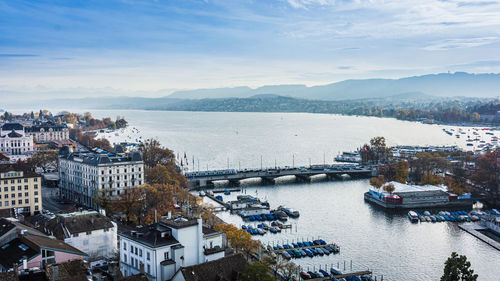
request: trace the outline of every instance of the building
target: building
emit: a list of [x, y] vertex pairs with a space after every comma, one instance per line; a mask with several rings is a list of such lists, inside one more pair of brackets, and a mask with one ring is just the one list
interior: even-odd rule
[[60, 141], [69, 140], [69, 129], [66, 124], [58, 124], [50, 121], [39, 124], [34, 124], [31, 126], [26, 128], [26, 133], [31, 136], [39, 143], [47, 143], [53, 141]]
[[117, 252], [117, 225], [107, 217], [95, 211], [83, 211], [64, 214], [58, 214], [53, 218], [45, 222], [41, 222], [39, 229], [48, 235], [54, 236], [59, 239], [87, 254], [91, 260], [99, 257], [112, 258]]
[[102, 195], [111, 198], [126, 192], [127, 189], [140, 186], [144, 183], [144, 166], [141, 153], [136, 150], [128, 154], [122, 153], [115, 149], [113, 153], [97, 149], [85, 152], [73, 152], [67, 146], [59, 151], [59, 176], [60, 180], [59, 184], [60, 194], [62, 198], [71, 200], [79, 204], [92, 208], [97, 209], [94, 199], [98, 196]]
[[0, 218], [0, 245], [4, 245], [4, 244], [9, 242], [16, 238], [22, 233], [26, 233], [31, 235], [35, 235], [44, 236], [44, 233], [41, 232], [24, 224], [20, 223], [17, 219], [10, 217], [5, 218]]
[[14, 239], [0, 246], [0, 271], [8, 271], [9, 269], [26, 270], [34, 268], [44, 268], [46, 265], [51, 264], [60, 263], [72, 260], [81, 259], [87, 255], [62, 241], [44, 236], [23, 233]]
[[208, 281], [218, 281], [222, 280], [229, 281], [236, 281], [245, 268], [247, 262], [242, 253], [237, 253], [219, 259], [196, 265], [181, 268], [173, 277], [171, 281], [197, 281], [201, 280]]
[[28, 213], [32, 215], [36, 212], [42, 210], [41, 176], [26, 167], [19, 165], [2, 164], [0, 167], [0, 210], [5, 209], [13, 210], [15, 214]]
[[120, 270], [124, 276], [130, 276], [141, 272], [145, 272], [149, 280], [155, 280], [159, 281], [170, 280], [182, 267], [194, 265], [210, 261], [224, 257], [224, 235], [216, 231], [203, 227], [201, 219], [178, 217], [174, 218], [162, 217], [159, 223], [154, 224], [144, 227], [137, 228], [134, 230], [120, 234]]
[[[472, 201], [469, 194], [464, 196], [458, 196], [448, 192], [446, 186], [420, 185], [410, 185], [392, 181], [384, 185], [381, 190], [371, 189], [363, 195], [366, 201], [376, 204], [385, 208], [396, 209], [426, 208], [437, 207], [463, 207], [472, 206]], [[394, 186], [394, 191], [390, 193], [383, 191], [384, 186], [390, 184]]]
[[33, 137], [29, 135], [25, 134], [24, 128], [21, 124], [17, 123], [4, 123], [0, 128], [0, 152], [4, 152], [11, 156], [10, 158], [23, 159], [28, 155], [34, 151]]

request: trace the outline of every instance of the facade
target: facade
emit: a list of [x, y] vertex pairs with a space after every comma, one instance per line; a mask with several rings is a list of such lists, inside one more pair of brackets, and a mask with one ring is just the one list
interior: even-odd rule
[[4, 152], [11, 156], [11, 158], [24, 158], [20, 156], [26, 155], [34, 151], [33, 138], [25, 133], [24, 127], [18, 123], [5, 123], [0, 128], [0, 152]]
[[142, 185], [144, 182], [144, 167], [142, 156], [139, 151], [134, 151], [128, 154], [120, 153], [110, 153], [97, 149], [87, 152], [72, 152], [67, 146], [59, 151], [59, 181], [60, 195], [62, 198], [71, 200], [75, 202], [91, 208], [97, 208], [94, 201], [95, 196], [101, 195], [112, 198], [123, 193], [128, 189]]
[[14, 213], [28, 213], [32, 215], [37, 212], [42, 210], [42, 201], [41, 176], [34, 172], [16, 165], [2, 164], [4, 165], [0, 165], [0, 210], [7, 209], [14, 210]]
[[39, 143], [47, 143], [53, 141], [60, 141], [69, 140], [69, 129], [66, 124], [58, 124], [51, 122], [44, 122], [46, 123], [36, 124], [26, 128], [26, 133], [34, 138]]
[[224, 257], [224, 239], [223, 234], [203, 227], [201, 219], [171, 218], [162, 217], [159, 223], [153, 224], [149, 226], [137, 228], [134, 230], [120, 234], [120, 269], [124, 277], [144, 272], [150, 280], [160, 281], [169, 280], [183, 267], [190, 266], [214, 260], [219, 258]]
[[99, 257], [112, 258], [117, 252], [117, 225], [107, 217], [95, 211], [83, 211], [64, 214], [58, 214], [53, 218], [44, 223], [38, 228], [45, 233], [59, 239], [87, 254], [91, 260]]

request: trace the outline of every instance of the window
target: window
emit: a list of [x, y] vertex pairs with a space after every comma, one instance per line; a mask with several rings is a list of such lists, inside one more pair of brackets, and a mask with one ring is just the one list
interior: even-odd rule
[[139, 248], [135, 247], [135, 255], [139, 254], [138, 253], [138, 249]]
[[4, 192], [7, 192], [8, 191], [8, 187], [4, 187]]
[[150, 260], [150, 252], [146, 252], [146, 256], [148, 261]]
[[5, 201], [5, 206], [9, 206], [9, 201]]
[[109, 230], [109, 228], [105, 228], [104, 231], [104, 232], [108, 232]]
[[12, 206], [15, 206], [15, 200], [12, 200], [11, 202]]
[[142, 249], [139, 249], [139, 256], [142, 257]]
[[39, 210], [39, 206], [37, 205], [35, 205], [35, 210], [38, 211]]
[[29, 199], [25, 199], [25, 204], [29, 204]]
[[24, 196], [27, 196], [25, 197], [29, 196], [29, 193], [28, 192], [25, 192]]
[[17, 183], [21, 183], [22, 181], [23, 180], [19, 179], [18, 178]]
[[123, 256], [123, 260], [126, 264], [127, 262], [127, 256], [125, 253]]
[[88, 231], [87, 230], [86, 235], [91, 235], [92, 231]]
[[11, 191], [15, 191], [15, 186], [11, 186]]
[[18, 193], [18, 197], [22, 197], [22, 193]]
[[34, 188], [37, 189], [38, 189], [38, 184], [34, 184]]
[[123, 249], [126, 250], [127, 250], [127, 246], [125, 242], [123, 244]]
[[169, 259], [169, 254], [170, 253], [166, 252], [164, 254], [164, 259], [167, 260]]
[[18, 204], [22, 205], [22, 199], [19, 199], [18, 202]]
[[24, 179], [24, 182], [27, 183], [28, 181], [28, 179]]
[[[38, 182], [38, 178], [34, 178], [34, 182]], [[37, 186], [36, 184], [35, 186]]]
[[151, 272], [150, 265], [151, 264], [147, 264], [147, 273], [150, 274], [151, 273], [150, 270]]
[[80, 234], [77, 233], [73, 234], [73, 237], [78, 237], [79, 235]]
[[11, 193], [11, 198], [15, 198], [15, 193], [13, 193], [12, 195]]
[[38, 191], [35, 191], [34, 194], [35, 196], [38, 195]]
[[29, 188], [28, 184], [27, 186], [26, 184], [24, 187], [24, 190], [28, 190]]
[[22, 190], [22, 186], [20, 184], [18, 187], [18, 191], [21, 191]]
[[35, 198], [35, 203], [38, 203], [38, 198]]
[[9, 194], [5, 194], [5, 197], [6, 199], [9, 198]]

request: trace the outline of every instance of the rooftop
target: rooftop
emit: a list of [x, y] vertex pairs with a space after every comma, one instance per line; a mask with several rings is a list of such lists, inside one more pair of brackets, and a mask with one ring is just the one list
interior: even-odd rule
[[62, 241], [55, 239], [47, 237], [35, 235], [28, 235], [21, 237], [22, 242], [34, 248], [38, 251], [42, 248], [68, 252], [83, 256], [88, 255], [84, 253], [70, 245]]
[[187, 218], [179, 216], [173, 216], [170, 218], [164, 216], [160, 218], [161, 223], [162, 223], [170, 227], [175, 228], [177, 229], [191, 226], [199, 224], [196, 218]]
[[22, 264], [22, 261], [24, 258], [31, 259], [36, 256], [41, 252], [30, 245], [25, 243], [19, 238], [15, 238], [15, 239], [5, 244], [0, 247], [0, 256], [2, 257], [0, 260], [0, 265], [7, 269], [12, 268], [14, 264], [18, 264], [18, 265]]
[[24, 130], [24, 127], [19, 123], [5, 123], [1, 128], [2, 131], [22, 130]]
[[236, 254], [230, 255], [219, 259], [208, 262], [186, 267], [180, 269], [181, 273], [186, 281], [198, 281], [202, 280], [207, 281], [236, 281], [238, 277], [239, 273], [243, 272], [246, 265], [246, 261], [242, 253], [238, 253]]
[[129, 239], [147, 246], [152, 248], [163, 247], [165, 246], [179, 244], [179, 242], [173, 237], [171, 233], [171, 229], [165, 226], [160, 223], [156, 223], [148, 226], [142, 227], [138, 227], [133, 230], [121, 233], [120, 236]]
[[130, 162], [143, 162], [141, 152], [135, 151], [132, 152], [127, 155], [119, 155], [102, 150], [98, 149], [94, 149], [93, 151], [79, 152], [71, 152], [61, 149], [59, 154], [60, 158], [66, 159], [71, 161], [80, 162], [90, 165], [94, 165], [95, 166], [103, 164], [123, 163]]
[[47, 232], [59, 239], [63, 240], [70, 237], [70, 235], [90, 231], [113, 228], [115, 226], [109, 218], [95, 211], [83, 211], [81, 212], [77, 212], [62, 214], [57, 214], [56, 217], [44, 223], [41, 227]]

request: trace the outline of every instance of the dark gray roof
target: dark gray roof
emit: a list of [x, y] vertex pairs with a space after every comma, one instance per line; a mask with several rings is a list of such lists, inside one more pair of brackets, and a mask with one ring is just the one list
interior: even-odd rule
[[186, 281], [198, 281], [202, 280], [207, 281], [236, 281], [240, 273], [244, 271], [246, 264], [245, 257], [240, 253], [230, 255], [219, 259], [191, 266], [181, 268], [181, 272], [185, 280]]
[[25, 243], [19, 238], [15, 238], [15, 239], [0, 246], [0, 256], [2, 257], [0, 260], [0, 265], [7, 269], [12, 268], [14, 264], [22, 265], [22, 261], [25, 256], [29, 260], [36, 256], [40, 253], [38, 249], [30, 245]]
[[142, 157], [140, 152], [136, 151], [132, 152], [127, 155], [118, 155], [113, 153], [109, 153], [105, 151], [99, 151], [75, 152], [71, 152], [66, 148], [64, 147], [59, 150], [59, 157], [72, 161], [76, 158], [82, 159], [83, 163], [90, 165], [96, 166], [102, 164], [116, 163], [135, 162], [142, 162]]
[[73, 214], [59, 214], [55, 217], [41, 225], [40, 229], [43, 229], [45, 233], [52, 235], [59, 239], [64, 240], [65, 238], [69, 238], [67, 233], [63, 230], [66, 229], [71, 235], [73, 234], [96, 230], [109, 229], [114, 227], [111, 221], [108, 217], [104, 216], [97, 212], [91, 212], [87, 214], [71, 213]]
[[160, 222], [161, 220], [161, 223], [167, 226], [178, 229], [187, 227], [195, 225], [198, 223], [196, 218], [173, 217], [170, 220], [166, 217], [161, 217]]
[[45, 131], [49, 131], [49, 129], [52, 129], [52, 131], [61, 131], [68, 127], [67, 126], [66, 124], [58, 124], [51, 122], [44, 122], [46, 123], [38, 124], [34, 125], [26, 128], [26, 132], [40, 132], [42, 128]]
[[[148, 226], [142, 227], [138, 227], [131, 231], [124, 232], [119, 235], [122, 237], [124, 237], [147, 246], [153, 248], [162, 247], [170, 245], [175, 245], [180, 243], [171, 235], [171, 229], [160, 224], [161, 223], [156, 223]], [[162, 233], [164, 233], [163, 238]]]
[[4, 131], [20, 130], [24, 130], [24, 128], [21, 124], [17, 123], [7, 123], [3, 125], [1, 129]]

